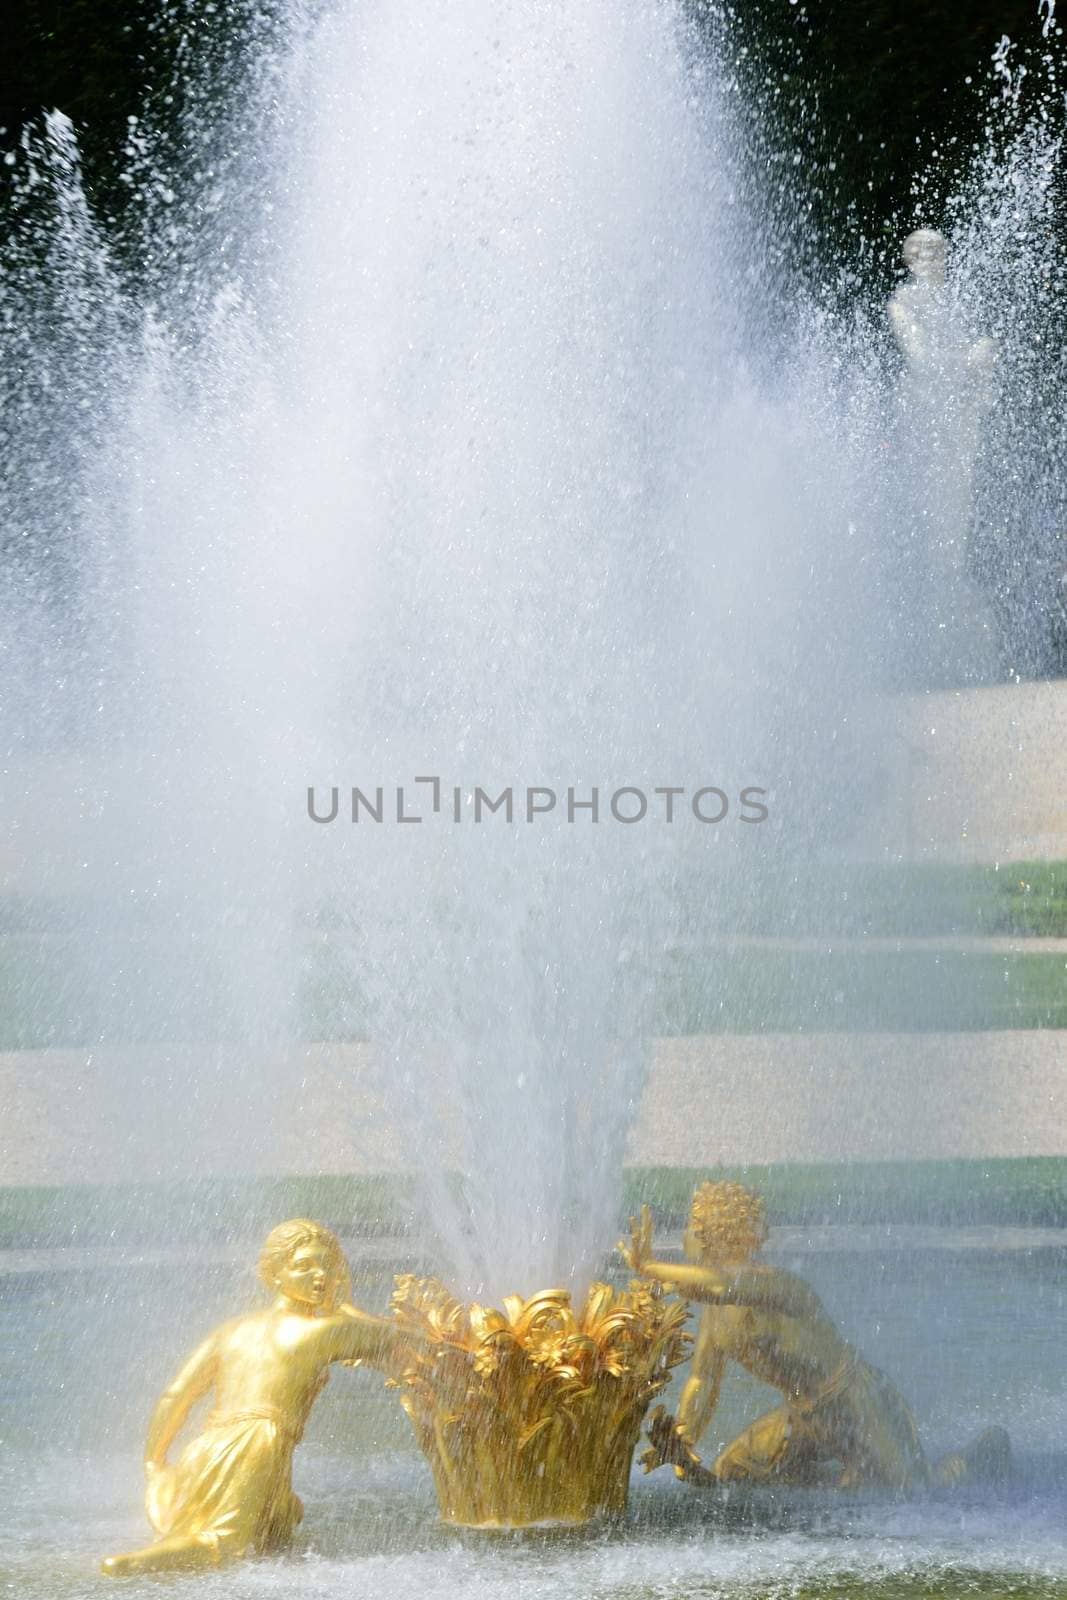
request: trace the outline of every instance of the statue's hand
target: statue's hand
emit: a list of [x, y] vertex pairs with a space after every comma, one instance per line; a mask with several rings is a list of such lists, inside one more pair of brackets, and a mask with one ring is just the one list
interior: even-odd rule
[[700, 1459], [688, 1440], [685, 1430], [661, 1404], [650, 1416], [647, 1429], [650, 1446], [639, 1459], [647, 1474], [663, 1465], [674, 1465], [678, 1477], [685, 1478], [689, 1469], [701, 1466]]
[[674, 1430], [673, 1418], [666, 1410], [665, 1406], [660, 1405], [651, 1413], [646, 1431], [650, 1444], [640, 1457], [640, 1462], [646, 1474], [670, 1462], [671, 1436]]
[[620, 1241], [617, 1247], [632, 1271], [640, 1275], [652, 1254], [652, 1219], [650, 1207], [646, 1204], [642, 1206], [639, 1218], [630, 1218], [630, 1242]]

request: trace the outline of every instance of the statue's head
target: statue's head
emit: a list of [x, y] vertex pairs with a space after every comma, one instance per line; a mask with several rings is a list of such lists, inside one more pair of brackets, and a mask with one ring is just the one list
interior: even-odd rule
[[902, 252], [903, 261], [919, 282], [938, 284], [944, 282], [947, 251], [947, 241], [941, 233], [933, 229], [921, 228], [909, 234], [903, 243]]
[[347, 1263], [339, 1240], [333, 1232], [317, 1221], [300, 1218], [280, 1224], [270, 1232], [261, 1250], [258, 1267], [260, 1278], [271, 1291], [282, 1294], [308, 1312], [330, 1312], [349, 1291], [349, 1275]]
[[717, 1264], [741, 1262], [748, 1259], [762, 1247], [768, 1235], [765, 1203], [760, 1195], [740, 1184], [728, 1181], [709, 1182], [700, 1186], [694, 1193], [684, 1240], [685, 1252], [689, 1258]]

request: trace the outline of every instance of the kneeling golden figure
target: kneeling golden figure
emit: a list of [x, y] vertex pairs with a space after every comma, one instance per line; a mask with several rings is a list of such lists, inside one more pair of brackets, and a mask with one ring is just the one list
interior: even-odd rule
[[424, 1339], [396, 1384], [419, 1443], [432, 1468], [442, 1519], [470, 1527], [515, 1527], [551, 1522], [581, 1524], [601, 1512], [620, 1512], [626, 1504], [632, 1456], [647, 1408], [687, 1352], [684, 1305], [664, 1299], [657, 1290], [639, 1286], [624, 1294], [599, 1283], [591, 1288], [583, 1308], [575, 1310], [566, 1291], [550, 1290], [528, 1299], [507, 1297], [503, 1312], [460, 1303], [438, 1281], [399, 1277], [392, 1305], [399, 1327]]
[[[302, 1516], [302, 1506], [291, 1485], [292, 1458], [315, 1399], [327, 1381], [331, 1362], [362, 1362], [385, 1369], [406, 1342], [396, 1323], [368, 1315], [341, 1300], [348, 1287], [348, 1271], [339, 1240], [321, 1224], [299, 1218], [276, 1227], [265, 1241], [259, 1264], [260, 1277], [276, 1297], [268, 1309], [235, 1319], [218, 1328], [195, 1352], [159, 1400], [150, 1423], [146, 1448], [147, 1512], [160, 1539], [145, 1548], [104, 1560], [103, 1571], [109, 1575], [210, 1567], [249, 1553], [273, 1550], [287, 1544]], [[195, 1404], [213, 1390], [215, 1404], [201, 1432], [190, 1441], [172, 1466], [166, 1455]]]
[[[975, 1479], [996, 1480], [1010, 1471], [1010, 1444], [1003, 1428], [990, 1428], [967, 1449], [929, 1465], [911, 1411], [891, 1382], [843, 1339], [814, 1291], [799, 1277], [755, 1259], [768, 1236], [763, 1198], [735, 1182], [706, 1183], [695, 1192], [685, 1237], [685, 1253], [698, 1264], [672, 1264], [651, 1259], [651, 1219], [647, 1206], [632, 1227], [632, 1239], [620, 1247], [633, 1270], [661, 1284], [672, 1284], [681, 1295], [703, 1305], [691, 1372], [682, 1393], [677, 1422], [658, 1409], [649, 1429], [651, 1447], [642, 1458], [647, 1471], [670, 1462], [691, 1483], [710, 1484], [736, 1480], [836, 1484], [841, 1487], [878, 1486], [899, 1491]], [[706, 1468], [694, 1449], [715, 1411], [727, 1365], [731, 1361], [782, 1393], [782, 1403], [750, 1424]]]

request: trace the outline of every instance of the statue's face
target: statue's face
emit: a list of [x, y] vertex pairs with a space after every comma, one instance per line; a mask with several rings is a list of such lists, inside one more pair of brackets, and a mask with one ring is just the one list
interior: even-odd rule
[[904, 261], [918, 281], [932, 283], [944, 282], [946, 258], [946, 242], [942, 236], [934, 231], [923, 229], [909, 236], [904, 245], [903, 252]]
[[278, 1290], [292, 1301], [313, 1309], [321, 1308], [326, 1302], [331, 1283], [337, 1274], [333, 1254], [325, 1244], [311, 1243], [299, 1247], [291, 1254], [276, 1280]]

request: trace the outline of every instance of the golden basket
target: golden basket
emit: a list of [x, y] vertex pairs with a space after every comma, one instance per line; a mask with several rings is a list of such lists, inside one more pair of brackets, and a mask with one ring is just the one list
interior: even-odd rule
[[636, 1284], [625, 1292], [595, 1283], [578, 1313], [565, 1290], [548, 1290], [527, 1299], [507, 1296], [503, 1311], [462, 1304], [438, 1280], [398, 1276], [391, 1309], [402, 1326], [419, 1338], [400, 1376], [392, 1380], [433, 1472], [442, 1519], [461, 1526], [505, 1528], [550, 1523], [581, 1524], [600, 1514], [621, 1511], [626, 1506], [631, 1460], [645, 1413], [688, 1351], [685, 1304], [664, 1299], [658, 1288]]

